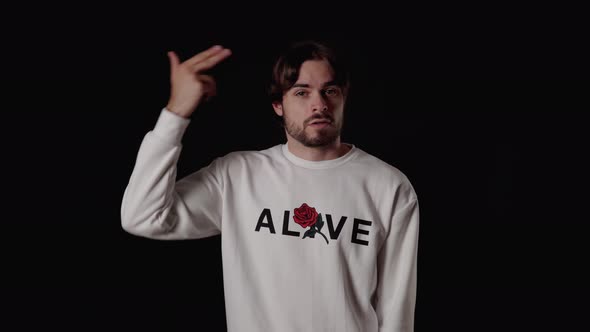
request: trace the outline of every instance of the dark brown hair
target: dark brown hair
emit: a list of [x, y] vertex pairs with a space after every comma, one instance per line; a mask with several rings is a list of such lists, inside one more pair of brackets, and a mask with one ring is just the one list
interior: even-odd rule
[[293, 43], [278, 57], [273, 67], [271, 80], [268, 92], [271, 102], [275, 102], [282, 101], [283, 94], [293, 86], [298, 78], [301, 65], [306, 61], [311, 60], [324, 60], [328, 62], [334, 72], [334, 82], [342, 89], [345, 97], [348, 93], [350, 82], [349, 74], [347, 66], [337, 58], [334, 50], [325, 44], [317, 41], [306, 40]]

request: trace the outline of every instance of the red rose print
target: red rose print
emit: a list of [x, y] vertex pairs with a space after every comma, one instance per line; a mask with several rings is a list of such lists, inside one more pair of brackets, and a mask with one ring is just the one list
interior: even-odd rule
[[295, 208], [293, 217], [294, 221], [302, 227], [305, 228], [312, 226], [316, 223], [318, 214], [314, 207], [309, 207], [306, 203], [303, 203], [300, 208]]
[[302, 227], [305, 228], [310, 227], [304, 234], [303, 238], [309, 237], [314, 238], [316, 233], [320, 234], [325, 240], [328, 245], [328, 240], [326, 236], [321, 232], [324, 222], [322, 218], [322, 215], [318, 213], [314, 207], [311, 207], [304, 203], [298, 208], [295, 208], [293, 217], [294, 221]]

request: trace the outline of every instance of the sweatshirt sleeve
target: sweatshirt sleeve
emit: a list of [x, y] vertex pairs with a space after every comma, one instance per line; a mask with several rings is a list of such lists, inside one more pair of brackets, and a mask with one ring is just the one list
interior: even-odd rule
[[153, 130], [147, 133], [141, 144], [131, 176], [123, 196], [121, 210], [122, 228], [129, 233], [139, 236], [156, 239], [191, 239], [202, 238], [221, 234], [222, 185], [218, 170], [221, 159], [217, 158], [207, 166], [176, 182], [178, 160], [182, 148], [181, 139], [190, 121], [163, 109]]
[[416, 298], [417, 278], [417, 252], [419, 227], [419, 213], [418, 202], [416, 198], [410, 200], [394, 213], [390, 230], [378, 255], [378, 270], [377, 305], [376, 310], [379, 323], [379, 332], [407, 332], [414, 331], [414, 315]]

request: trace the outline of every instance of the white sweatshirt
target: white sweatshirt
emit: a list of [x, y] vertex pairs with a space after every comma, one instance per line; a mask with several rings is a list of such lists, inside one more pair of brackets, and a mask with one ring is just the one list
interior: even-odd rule
[[224, 290], [228, 332], [332, 332], [413, 331], [416, 292], [419, 215], [417, 196], [407, 177], [397, 169], [351, 144], [352, 150], [335, 160], [311, 161], [294, 156], [284, 143], [261, 151], [237, 151], [215, 159], [209, 165], [176, 182], [176, 166], [182, 146], [181, 139], [190, 121], [163, 109], [153, 131], [147, 133], [140, 147], [135, 166], [122, 201], [121, 213], [123, 230], [136, 235], [156, 239], [196, 239], [221, 234]]

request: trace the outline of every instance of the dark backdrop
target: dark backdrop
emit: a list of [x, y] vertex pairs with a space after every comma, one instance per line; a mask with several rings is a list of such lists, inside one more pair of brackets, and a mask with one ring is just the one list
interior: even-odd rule
[[186, 134], [179, 166], [179, 177], [200, 169], [216, 157], [237, 150], [259, 150], [285, 141], [284, 134], [273, 122], [273, 112], [264, 94], [272, 59], [280, 47], [294, 39], [319, 38], [332, 42], [347, 55], [352, 67], [353, 84], [342, 138], [402, 170], [414, 184], [421, 203], [418, 298], [416, 312], [416, 331], [458, 331], [585, 330], [582, 315], [587, 312], [588, 276], [584, 269], [587, 252], [586, 176], [587, 128], [583, 115], [587, 110], [587, 64], [579, 36], [583, 25], [572, 12], [533, 7], [497, 9], [447, 5], [443, 8], [393, 9], [365, 8], [343, 15], [328, 8], [308, 7], [305, 16], [288, 7], [252, 14], [252, 8], [150, 7], [75, 8], [63, 6], [19, 8], [5, 25], [7, 47], [4, 56], [5, 109], [3, 125], [5, 189], [2, 252], [2, 321], [21, 330], [56, 328], [63, 330], [112, 330], [123, 328], [168, 331], [192, 330], [224, 331], [225, 321], [219, 237], [183, 242], [162, 242], [133, 237], [120, 229], [120, 203], [143, 136], [152, 128], [169, 95], [167, 50], [176, 50], [183, 60], [217, 42], [233, 50], [233, 56], [216, 69], [219, 97], [197, 111]]

